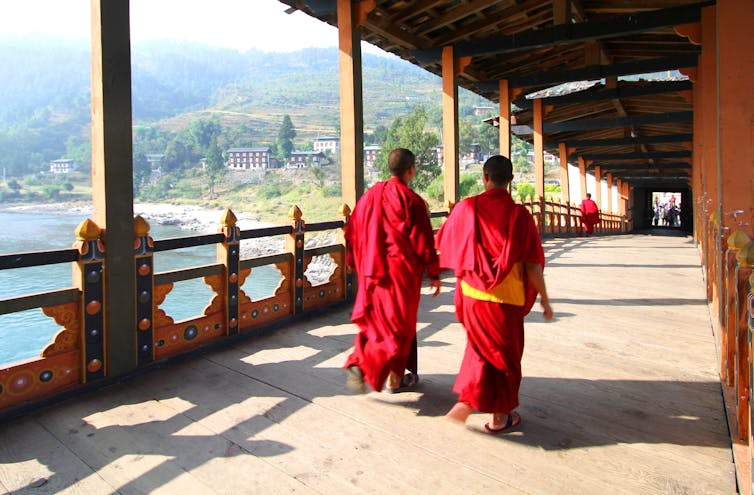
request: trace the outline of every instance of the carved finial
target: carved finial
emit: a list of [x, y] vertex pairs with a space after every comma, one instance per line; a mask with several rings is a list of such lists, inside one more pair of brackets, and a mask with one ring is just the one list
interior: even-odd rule
[[445, 201], [445, 207], [449, 210], [453, 210], [451, 209], [455, 206], [455, 202], [449, 199]]
[[740, 248], [736, 255], [737, 261], [739, 265], [745, 265], [750, 266], [754, 265], [754, 242], [749, 242]]
[[302, 213], [300, 209], [297, 205], [294, 204], [289, 211], [288, 215], [289, 219], [296, 221], [300, 220], [302, 217]]
[[730, 249], [740, 249], [747, 244], [751, 242], [751, 240], [747, 234], [740, 230], [734, 230], [730, 235], [727, 240], [727, 244]]
[[137, 215], [134, 219], [134, 233], [136, 237], [143, 237], [147, 236], [150, 230], [150, 225], [141, 215]]
[[224, 227], [235, 227], [237, 222], [237, 218], [233, 212], [230, 209], [226, 209], [221, 218], [221, 225]]
[[709, 217], [710, 221], [716, 226], [719, 226], [720, 222], [720, 216], [717, 210], [713, 210], [715, 211], [712, 211]]
[[352, 211], [348, 204], [344, 203], [340, 206], [338, 213], [341, 216], [345, 217], [350, 215]]
[[77, 226], [74, 232], [78, 240], [83, 241], [93, 241], [97, 240], [100, 236], [101, 230], [93, 220], [89, 219], [85, 219]]

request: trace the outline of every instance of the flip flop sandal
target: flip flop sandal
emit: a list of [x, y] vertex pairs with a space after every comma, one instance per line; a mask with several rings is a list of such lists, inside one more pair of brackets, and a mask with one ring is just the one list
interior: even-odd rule
[[489, 423], [485, 423], [484, 427], [487, 433], [494, 434], [499, 434], [512, 429], [516, 427], [521, 424], [521, 419], [520, 415], [516, 412], [511, 412], [508, 416], [507, 420], [505, 425], [498, 429], [494, 429], [489, 426]]

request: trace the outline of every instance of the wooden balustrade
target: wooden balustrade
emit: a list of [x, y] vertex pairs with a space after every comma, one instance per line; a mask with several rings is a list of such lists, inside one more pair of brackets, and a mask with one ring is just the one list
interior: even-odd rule
[[[541, 196], [537, 202], [532, 197], [521, 203], [530, 211], [541, 234], [546, 235], [570, 235], [583, 233], [583, 226], [580, 207], [574, 204], [565, 204], [546, 200]], [[629, 220], [623, 215], [607, 212], [600, 212], [600, 222], [595, 228], [595, 233], [614, 234], [628, 232]]]
[[[228, 210], [221, 219], [219, 233], [154, 240], [149, 235], [149, 224], [141, 216], [134, 219], [134, 248], [136, 288], [136, 327], [134, 331], [137, 344], [135, 367], [145, 367], [168, 358], [256, 331], [262, 327], [345, 301], [353, 295], [353, 281], [345, 266], [345, 243], [343, 233], [350, 211], [347, 207], [340, 209], [344, 220], [306, 224], [297, 206], [290, 213], [291, 225], [241, 231], [236, 225], [235, 215]], [[90, 382], [95, 382], [107, 377], [106, 331], [102, 312], [107, 295], [103, 293], [103, 260], [107, 253], [100, 237], [100, 229], [90, 220], [85, 220], [76, 230], [77, 241], [73, 249], [0, 255], [0, 270], [72, 262], [75, 287], [0, 300], [0, 315], [38, 308], [63, 327], [37, 358], [0, 366], [0, 417], [24, 406], [59, 394], [72, 392]], [[202, 278], [214, 294], [203, 309], [197, 308], [198, 316], [176, 321], [160, 307], [176, 282]], [[216, 245], [216, 263], [159, 273], [154, 273], [154, 253], [205, 245]], [[254, 269], [263, 266], [274, 266], [281, 274], [281, 281], [270, 296], [253, 301], [243, 290], [244, 283]], [[240, 245], [242, 240], [268, 238], [285, 236], [284, 251], [241, 260]], [[314, 257], [329, 256], [334, 268], [326, 281], [315, 285], [307, 279], [306, 271]], [[337, 231], [337, 240], [334, 244], [306, 248], [306, 236], [313, 232]]]

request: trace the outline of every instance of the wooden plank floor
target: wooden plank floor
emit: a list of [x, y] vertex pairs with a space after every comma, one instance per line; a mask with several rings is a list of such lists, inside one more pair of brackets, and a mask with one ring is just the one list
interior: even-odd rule
[[226, 493], [364, 493], [693, 494], [735, 493], [734, 471], [717, 370], [714, 343], [696, 248], [688, 237], [625, 236], [548, 240], [546, 276], [557, 319], [544, 324], [539, 313], [529, 315], [520, 411], [524, 422], [517, 432], [497, 437], [482, 432], [487, 415], [474, 414], [465, 429], [442, 418], [455, 399], [451, 390], [465, 344], [464, 330], [455, 320], [452, 304], [453, 279], [447, 278], [440, 298], [424, 298], [419, 319], [421, 385], [417, 393], [347, 395], [341, 366], [350, 348], [355, 330], [346, 309], [304, 321], [270, 334], [166, 368], [0, 426], [0, 492], [31, 494], [48, 493]]

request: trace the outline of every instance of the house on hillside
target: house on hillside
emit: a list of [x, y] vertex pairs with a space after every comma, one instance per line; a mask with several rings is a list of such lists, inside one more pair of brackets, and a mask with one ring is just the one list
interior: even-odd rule
[[491, 106], [483, 105], [477, 105], [473, 107], [473, 112], [475, 116], [486, 116], [490, 114], [491, 113], [495, 112], [495, 107]]
[[364, 152], [363, 156], [364, 160], [364, 165], [368, 168], [373, 168], [375, 164], [376, 158], [381, 149], [380, 145], [369, 145], [364, 147]]
[[295, 169], [306, 168], [310, 166], [320, 166], [324, 164], [325, 157], [323, 152], [319, 151], [294, 151], [286, 164], [284, 168]]
[[238, 170], [247, 170], [275, 168], [279, 166], [277, 160], [272, 160], [270, 154], [270, 147], [257, 147], [255, 148], [231, 148], [226, 151], [227, 157], [226, 167]]
[[337, 154], [339, 150], [340, 142], [338, 137], [320, 137], [314, 139], [312, 143], [312, 147], [315, 152], [329, 152], [333, 154]]
[[52, 161], [49, 165], [49, 169], [50, 173], [55, 174], [67, 174], [76, 169], [76, 165], [73, 159], [58, 159]]
[[481, 145], [477, 143], [470, 144], [470, 152], [464, 153], [461, 157], [461, 162], [470, 163], [480, 163], [482, 160], [482, 154]]

